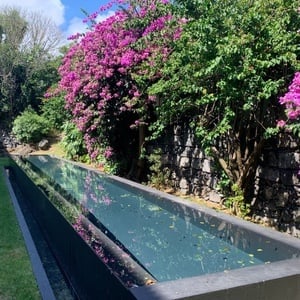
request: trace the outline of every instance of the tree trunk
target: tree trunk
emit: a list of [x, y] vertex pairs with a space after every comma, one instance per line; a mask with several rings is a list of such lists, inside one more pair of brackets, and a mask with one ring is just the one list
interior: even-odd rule
[[137, 169], [136, 176], [139, 181], [141, 180], [144, 169], [145, 163], [144, 157], [143, 159], [142, 155], [142, 151], [144, 146], [145, 140], [145, 132], [146, 130], [145, 125], [140, 125], [139, 128], [139, 145], [138, 154]]

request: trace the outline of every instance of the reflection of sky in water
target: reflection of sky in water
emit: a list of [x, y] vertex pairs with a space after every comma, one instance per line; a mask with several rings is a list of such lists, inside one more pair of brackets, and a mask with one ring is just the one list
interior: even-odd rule
[[[188, 217], [182, 218], [165, 210], [122, 185], [113, 183], [100, 174], [57, 159], [43, 156], [31, 156], [27, 159], [43, 171], [74, 197], [96, 217], [153, 275], [157, 280], [162, 281], [188, 277], [217, 272], [263, 263], [255, 254], [253, 250], [247, 253], [232, 245], [219, 231], [225, 229], [220, 227], [212, 230], [213, 224], [209, 226], [211, 230], [207, 230], [208, 225], [203, 221], [199, 221], [198, 227], [190, 222]], [[257, 252], [264, 251], [258, 247]]]

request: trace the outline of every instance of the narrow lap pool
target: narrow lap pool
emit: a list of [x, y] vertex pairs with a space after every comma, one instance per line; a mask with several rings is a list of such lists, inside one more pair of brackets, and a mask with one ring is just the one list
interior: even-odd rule
[[[283, 281], [291, 300], [295, 296], [300, 297], [300, 240], [285, 235], [196, 205], [118, 177], [108, 176], [96, 171], [68, 161], [48, 156], [32, 156], [25, 158], [36, 172], [46, 175], [57, 186], [70, 195], [73, 201], [77, 201], [82, 210], [88, 213], [102, 231], [106, 235], [154, 278], [157, 282], [151, 286], [131, 287], [132, 294], [138, 299], [199, 299], [243, 299], [252, 299], [254, 289], [261, 299], [279, 299], [277, 289]], [[233, 296], [239, 287], [244, 287], [243, 298]], [[261, 282], [270, 282], [270, 292], [267, 284], [261, 287]], [[277, 287], [274, 291], [273, 285]]]

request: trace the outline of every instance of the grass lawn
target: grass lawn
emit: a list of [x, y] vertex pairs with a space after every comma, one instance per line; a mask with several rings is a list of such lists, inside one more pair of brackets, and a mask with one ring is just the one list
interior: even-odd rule
[[0, 300], [13, 299], [27, 300], [41, 299], [37, 284], [32, 269], [26, 247], [17, 221], [12, 203], [10, 199], [9, 193], [6, 187], [3, 172], [3, 166], [9, 164], [9, 160], [6, 158], [0, 158]]

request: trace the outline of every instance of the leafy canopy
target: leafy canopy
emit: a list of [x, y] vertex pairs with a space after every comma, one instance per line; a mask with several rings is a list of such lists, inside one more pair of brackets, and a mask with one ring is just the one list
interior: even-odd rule
[[183, 120], [190, 123], [199, 139], [199, 143], [212, 155], [216, 157], [231, 183], [245, 191], [252, 182], [258, 159], [266, 141], [266, 129], [275, 125], [281, 109], [278, 103], [278, 95], [283, 93], [288, 81], [299, 66], [299, 24], [298, 1], [292, 0], [225, 0], [221, 1], [199, 0], [176, 1], [179, 10], [188, 20], [174, 50], [164, 65], [161, 78], [149, 88], [149, 93], [160, 99], [161, 105], [156, 109], [157, 119], [151, 126], [154, 138], [160, 136], [165, 128], [171, 124]]

